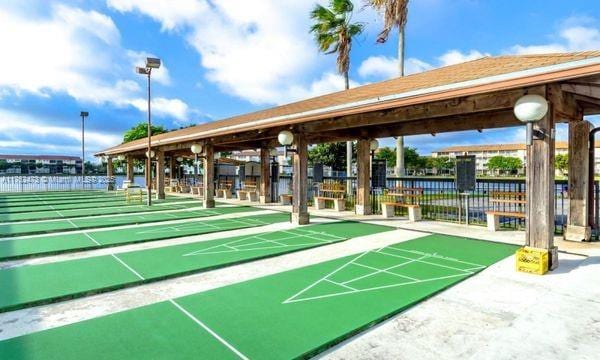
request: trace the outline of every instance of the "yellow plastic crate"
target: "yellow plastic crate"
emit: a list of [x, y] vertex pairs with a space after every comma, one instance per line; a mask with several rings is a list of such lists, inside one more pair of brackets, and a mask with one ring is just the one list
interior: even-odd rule
[[522, 272], [543, 275], [548, 271], [549, 267], [549, 255], [548, 250], [544, 249], [540, 249], [531, 247], [524, 247], [516, 250], [516, 270]]

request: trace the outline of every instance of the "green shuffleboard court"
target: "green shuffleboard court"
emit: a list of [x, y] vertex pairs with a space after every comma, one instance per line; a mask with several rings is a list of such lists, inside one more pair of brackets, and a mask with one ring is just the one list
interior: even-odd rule
[[[324, 224], [318, 224], [300, 228], [184, 244], [96, 257], [0, 270], [0, 283], [7, 285], [8, 291], [0, 293], [0, 312], [14, 309], [102, 292], [125, 287], [208, 270], [239, 263], [347, 240], [348, 238], [392, 230], [388, 227], [350, 222], [335, 222]], [[290, 215], [278, 213], [253, 217], [213, 221], [213, 225], [221, 230], [262, 225], [288, 220]], [[176, 230], [170, 229], [162, 229], [172, 233]], [[186, 226], [198, 226], [193, 223]]]
[[[139, 205], [141, 204], [137, 203], [127, 204], [125, 200], [124, 196], [113, 196], [101, 201], [97, 200], [72, 204], [73, 203], [65, 204], [50, 204], [38, 203], [37, 205], [13, 207], [0, 208], [0, 216], [5, 216], [10, 214], [38, 212], [43, 211], [55, 211], [85, 209], [94, 208], [121, 207]], [[158, 200], [153, 200], [153, 205], [175, 202], [198, 201], [192, 198], [172, 197], [167, 197], [166, 199]]]
[[[87, 217], [81, 218], [48, 220], [28, 222], [22, 222], [4, 223], [0, 224], [0, 237], [10, 237], [66, 231], [71, 231], [87, 229], [157, 222], [187, 219], [212, 215], [219, 215], [227, 211], [227, 207], [196, 210], [175, 210], [143, 214], [130, 214], [96, 217]], [[257, 209], [248, 207], [248, 209], [255, 210]]]
[[[214, 220], [205, 221], [195, 220], [196, 221], [174, 224], [168, 223], [146, 224], [132, 228], [112, 229], [93, 229], [82, 232], [74, 232], [57, 234], [35, 235], [11, 239], [0, 240], [0, 260], [4, 260], [43, 255], [47, 255], [121, 245], [133, 243], [159, 240], [190, 235], [196, 235], [211, 232], [220, 231], [224, 229], [219, 223], [213, 225]], [[192, 219], [222, 215], [257, 211], [255, 208], [243, 206], [210, 208], [190, 211]], [[250, 225], [247, 218], [243, 217], [228, 221], [224, 221], [225, 224], [240, 224]], [[187, 219], [183, 215], [180, 219]], [[174, 217], [168, 220], [176, 220]]]
[[42, 198], [42, 197], [22, 199], [6, 199], [0, 200], [0, 208], [29, 206], [41, 203], [44, 204], [56, 204], [79, 203], [89, 201], [100, 201], [104, 199], [114, 199], [118, 197], [117, 195], [105, 193], [106, 194], [99, 193], [94, 195], [78, 195], [68, 196], [57, 198]]
[[181, 201], [172, 201], [175, 199], [168, 199], [155, 203], [151, 206], [135, 204], [125, 204], [122, 206], [114, 206], [102, 207], [97, 205], [93, 207], [81, 209], [59, 210], [37, 211], [30, 212], [10, 213], [0, 214], [0, 222], [22, 221], [43, 220], [92, 216], [118, 214], [134, 213], [139, 212], [148, 212], [169, 210], [186, 209], [196, 207], [201, 207], [202, 203], [198, 201], [192, 201], [185, 199]]
[[78, 191], [57, 191], [35, 192], [10, 192], [0, 193], [0, 200], [5, 199], [18, 199], [22, 198], [24, 199], [38, 197], [44, 197], [49, 198], [71, 196], [93, 195], [102, 194], [106, 194], [109, 192], [102, 190], [86, 190], [84, 191], [80, 190]]
[[11, 339], [0, 342], [0, 358], [15, 359], [75, 360], [84, 359], [164, 359], [183, 358], [206, 359], [289, 359], [310, 357], [368, 328], [469, 277], [513, 253], [515, 246], [447, 236], [432, 235], [386, 247], [208, 291], [143, 307]]

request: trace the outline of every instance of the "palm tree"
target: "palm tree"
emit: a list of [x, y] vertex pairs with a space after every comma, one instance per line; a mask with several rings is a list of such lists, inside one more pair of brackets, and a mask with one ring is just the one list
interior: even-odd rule
[[[382, 31], [378, 34], [377, 43], [385, 43], [387, 40], [391, 31], [394, 27], [398, 28], [399, 35], [398, 38], [398, 49], [399, 75], [404, 77], [404, 51], [405, 29], [408, 13], [408, 4], [409, 0], [367, 0], [368, 5], [372, 7], [383, 15], [384, 25]], [[403, 136], [398, 136], [396, 139], [396, 175], [400, 176], [404, 175], [404, 141]]]
[[[315, 39], [320, 51], [326, 54], [337, 54], [337, 66], [338, 72], [344, 76], [345, 84], [345, 89], [349, 90], [349, 81], [350, 53], [352, 45], [352, 39], [356, 36], [362, 33], [364, 26], [362, 23], [352, 23], [351, 20], [354, 6], [351, 0], [330, 0], [329, 7], [325, 7], [321, 5], [317, 4], [309, 15], [314, 22], [314, 24], [309, 31], [314, 34]], [[352, 142], [347, 142], [347, 162], [346, 164], [348, 177], [352, 175]], [[351, 191], [349, 185], [346, 190]]]

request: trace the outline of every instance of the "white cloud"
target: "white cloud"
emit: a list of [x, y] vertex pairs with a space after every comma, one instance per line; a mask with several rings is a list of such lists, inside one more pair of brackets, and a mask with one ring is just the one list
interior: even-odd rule
[[[187, 120], [190, 110], [187, 104], [179, 99], [170, 99], [159, 97], [151, 99], [151, 108], [152, 114], [160, 116], [169, 116], [181, 121]], [[143, 112], [147, 112], [147, 99], [138, 98], [131, 101], [131, 104], [139, 110]]]
[[69, 92], [74, 97], [79, 93], [69, 91], [73, 86], [82, 87], [86, 79], [83, 74], [100, 70], [109, 66], [106, 55], [94, 46], [99, 43], [115, 45], [119, 38], [119, 33], [111, 19], [94, 11], [86, 12], [64, 6], [54, 6], [51, 19], [33, 19], [6, 12], [0, 9], [0, 23], [2, 27], [0, 34], [0, 46], [7, 55], [0, 57], [0, 86], [8, 87], [18, 91], [25, 91], [48, 95], [48, 90]]
[[[6, 138], [0, 140], [0, 148], [19, 148], [47, 150], [61, 150], [62, 153], [74, 153], [73, 148], [69, 143], [78, 143], [81, 139], [81, 131], [78, 126], [68, 127], [55, 125], [46, 119], [35, 118], [24, 113], [9, 111], [0, 109], [0, 133]], [[86, 130], [85, 134], [86, 142], [86, 150], [91, 152], [112, 146], [121, 142], [122, 138], [120, 134], [109, 133], [90, 130]]]
[[[345, 85], [343, 76], [329, 72], [322, 75], [322, 77], [314, 81], [308, 86], [294, 86], [290, 87], [286, 94], [283, 94], [282, 98], [288, 100], [298, 100], [305, 99], [343, 90], [344, 90]], [[351, 88], [359, 86], [357, 82], [351, 80], [350, 83]]]
[[[95, 11], [88, 11], [64, 5], [55, 5], [50, 8], [50, 16], [40, 17], [0, 8], [0, 47], [4, 53], [11, 56], [0, 56], [0, 96], [6, 96], [8, 90], [18, 94], [26, 92], [50, 98], [54, 93], [65, 93], [81, 102], [97, 104], [108, 103], [119, 107], [136, 106], [137, 99], [145, 95], [140, 83], [144, 82], [133, 70], [133, 65], [142, 63], [149, 54], [122, 48], [120, 44], [120, 32], [110, 17]], [[157, 103], [157, 115], [172, 116], [181, 119], [188, 111], [188, 105], [179, 99], [169, 99], [162, 98]], [[167, 85], [171, 82], [167, 66], [154, 72], [153, 80], [160, 84]], [[125, 69], [118, 65], [122, 63], [131, 64]]]
[[[383, 56], [371, 56], [362, 62], [358, 71], [359, 75], [364, 78], [375, 77], [373, 78], [387, 79], [397, 77], [399, 76], [398, 60], [395, 58]], [[405, 60], [405, 74], [408, 75], [425, 71], [433, 68], [432, 65], [415, 58], [409, 58]]]
[[510, 48], [508, 52], [518, 54], [532, 54], [547, 53], [566, 52], [592, 50], [596, 50], [600, 49], [600, 29], [594, 25], [594, 20], [586, 17], [573, 17], [567, 19], [563, 22], [557, 36], [555, 34], [556, 41], [547, 44], [525, 45], [516, 45]]
[[155, 20], [161, 23], [163, 30], [172, 30], [176, 28], [188, 25], [192, 25], [198, 19], [201, 14], [205, 13], [208, 9], [208, 5], [205, 1], [189, 0], [153, 0], [151, 3], [144, 0], [107, 0], [108, 6], [113, 8], [118, 11], [123, 12], [131, 12], [135, 11], [146, 14]]
[[207, 70], [206, 78], [217, 85], [225, 93], [240, 97], [256, 104], [280, 104], [294, 99], [299, 87], [304, 86], [309, 94], [312, 88], [320, 86], [319, 81], [311, 86], [311, 81], [306, 79], [306, 75], [314, 70], [319, 55], [308, 32], [310, 19], [297, 14], [308, 14], [314, 3], [309, 1], [281, 1], [277, 0], [243, 1], [214, 0], [209, 3], [204, 0], [183, 0], [178, 2], [162, 0], [149, 4], [142, 0], [108, 0], [108, 6], [123, 12], [138, 12], [146, 15], [159, 22], [164, 30], [172, 30], [181, 32], [188, 42], [201, 56], [201, 65]]
[[465, 62], [475, 60], [487, 56], [491, 55], [487, 53], [482, 53], [476, 50], [471, 50], [467, 53], [463, 53], [458, 50], [450, 50], [438, 58], [441, 66], [447, 66]]

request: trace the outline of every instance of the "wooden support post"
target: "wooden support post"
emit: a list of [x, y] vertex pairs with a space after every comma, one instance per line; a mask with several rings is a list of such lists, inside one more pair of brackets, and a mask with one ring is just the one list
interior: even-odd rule
[[214, 150], [213, 145], [207, 143], [204, 147], [205, 156], [203, 159], [204, 164], [203, 185], [203, 189], [204, 193], [203, 198], [203, 203], [205, 208], [215, 208], [214, 193]]
[[526, 246], [549, 250], [552, 259], [550, 271], [558, 266], [556, 254], [556, 249], [553, 244], [554, 230], [555, 210], [555, 172], [554, 159], [555, 149], [554, 132], [555, 116], [553, 103], [549, 101], [549, 109], [547, 115], [542, 119], [534, 124], [534, 129], [544, 132], [543, 138], [533, 140], [533, 144], [527, 147], [526, 184], [526, 196], [527, 200], [526, 213]]
[[261, 204], [270, 203], [271, 201], [271, 189], [270, 166], [270, 148], [263, 147], [260, 151], [261, 172], [260, 173], [259, 199]]
[[370, 199], [370, 144], [369, 140], [362, 139], [358, 141], [357, 150], [357, 191], [355, 211], [357, 215], [368, 215], [372, 214]]
[[298, 225], [309, 224], [308, 201], [307, 197], [308, 193], [308, 150], [306, 138], [304, 134], [297, 134], [296, 136], [295, 143], [297, 152], [293, 156], [293, 190], [292, 209], [291, 220], [293, 224]]
[[156, 199], [165, 199], [165, 161], [164, 152], [161, 150], [156, 150], [156, 157], [157, 161], [156, 170], [156, 180], [157, 188]]
[[169, 166], [169, 175], [171, 179], [173, 179], [177, 178], [176, 173], [176, 160], [175, 156], [171, 155], [170, 157]]
[[113, 176], [114, 178], [113, 158], [109, 156], [107, 158], [107, 190], [110, 191], [114, 190], [114, 181]]
[[591, 229], [589, 225], [588, 205], [589, 179], [589, 136], [592, 126], [590, 122], [581, 120], [580, 121], [569, 121], [569, 139], [568, 156], [569, 160], [568, 179], [568, 196], [569, 200], [568, 221], [564, 234], [565, 240], [578, 241], [589, 241], [591, 237]]
[[134, 158], [131, 156], [127, 156], [126, 175], [126, 180], [130, 181], [132, 184], [134, 180]]

